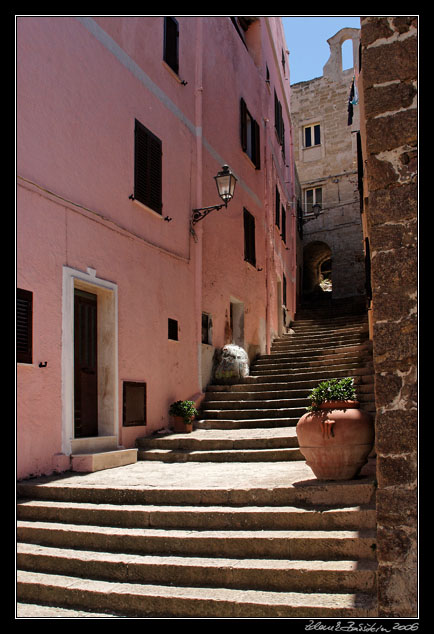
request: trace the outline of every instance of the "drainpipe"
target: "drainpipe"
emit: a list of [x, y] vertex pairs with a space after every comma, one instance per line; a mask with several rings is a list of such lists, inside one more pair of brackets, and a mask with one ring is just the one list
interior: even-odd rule
[[[202, 208], [203, 155], [202, 133], [203, 113], [203, 17], [197, 17], [196, 22], [195, 81], [195, 118], [196, 152], [196, 178], [195, 201], [194, 208]], [[195, 227], [196, 238], [195, 236], [196, 247], [194, 248], [195, 284], [195, 303], [194, 301], [196, 331], [197, 361], [197, 399], [194, 399], [198, 405], [203, 396], [202, 383], [201, 331], [202, 293], [203, 258], [202, 246], [203, 228], [199, 222]]]

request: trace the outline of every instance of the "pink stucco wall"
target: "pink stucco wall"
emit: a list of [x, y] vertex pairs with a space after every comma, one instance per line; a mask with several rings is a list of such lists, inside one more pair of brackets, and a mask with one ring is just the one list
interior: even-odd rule
[[[275, 141], [273, 87], [283, 103], [288, 98], [289, 82], [274, 65], [273, 45], [278, 52], [284, 47], [279, 19], [261, 19], [252, 58], [227, 17], [179, 18], [180, 38], [180, 82], [162, 61], [163, 17], [19, 17], [17, 25], [17, 287], [33, 291], [33, 364], [17, 364], [17, 453], [19, 478], [69, 468], [69, 456], [64, 454], [65, 364], [61, 353], [65, 321], [62, 280], [64, 266], [85, 273], [94, 269], [97, 278], [117, 286], [117, 322], [113, 331], [117, 347], [119, 444], [132, 448], [136, 438], [168, 425], [167, 405], [175, 399], [198, 397], [203, 383], [201, 353], [201, 312], [213, 315], [213, 349], [225, 344], [225, 325], [232, 296], [245, 304], [245, 348], [263, 352], [277, 332], [276, 280], [285, 272], [288, 282], [288, 309], [295, 311], [293, 287], [294, 231], [291, 215], [287, 212], [287, 242], [285, 246], [274, 227], [274, 189], [276, 178], [291, 203], [293, 170], [289, 119], [285, 120], [287, 148], [284, 162]], [[163, 141], [163, 215], [173, 219], [168, 223], [129, 199], [134, 185], [134, 123], [136, 118]], [[196, 226], [196, 241], [190, 233], [190, 209], [219, 202], [213, 177], [225, 162], [239, 177], [235, 197], [226, 210], [215, 212]], [[127, 380], [147, 382], [147, 427], [122, 427], [122, 382]], [[240, 148], [239, 101], [242, 96], [261, 127], [261, 170], [256, 170]], [[255, 216], [257, 269], [243, 260], [243, 207]], [[167, 339], [167, 318], [179, 320], [179, 342]], [[272, 90], [265, 83], [265, 62], [269, 67]]]

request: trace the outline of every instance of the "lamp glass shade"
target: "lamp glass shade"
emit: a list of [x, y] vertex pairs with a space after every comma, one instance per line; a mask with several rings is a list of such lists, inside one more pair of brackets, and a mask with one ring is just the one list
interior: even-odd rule
[[235, 185], [237, 180], [234, 175], [230, 172], [229, 168], [226, 164], [219, 173], [215, 177], [217, 187], [219, 195], [226, 204], [231, 200], [234, 194]]
[[321, 205], [317, 203], [313, 205], [312, 210], [315, 217], [316, 219], [320, 215], [321, 209]]

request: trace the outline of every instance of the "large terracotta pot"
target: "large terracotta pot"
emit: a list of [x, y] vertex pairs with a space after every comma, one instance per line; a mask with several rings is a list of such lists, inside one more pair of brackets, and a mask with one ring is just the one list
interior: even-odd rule
[[371, 415], [359, 409], [359, 404], [356, 400], [345, 402], [333, 402], [323, 403], [320, 407], [320, 411], [308, 412], [301, 417], [297, 424], [296, 429], [300, 450], [306, 460], [307, 465], [311, 468], [317, 478], [323, 480], [341, 480], [354, 478], [366, 463], [374, 442], [374, 424]]

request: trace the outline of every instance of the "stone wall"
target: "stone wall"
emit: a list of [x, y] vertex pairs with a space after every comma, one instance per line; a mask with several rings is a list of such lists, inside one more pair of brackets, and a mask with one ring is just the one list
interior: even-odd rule
[[361, 71], [359, 84], [361, 113], [361, 126], [364, 168], [363, 216], [364, 234], [370, 241], [372, 298], [370, 317], [373, 342], [376, 405], [377, 492], [377, 536], [379, 617], [417, 617], [417, 293], [417, 17], [365, 17], [361, 19]]
[[[357, 133], [359, 129], [359, 107], [354, 107], [353, 122], [348, 126], [348, 102], [354, 69], [342, 69], [341, 45], [345, 40], [352, 39], [356, 64], [359, 39], [359, 29], [343, 29], [327, 41], [330, 47], [330, 57], [323, 69], [323, 76], [291, 86], [291, 102], [294, 131], [294, 154], [302, 191], [314, 187], [321, 187], [323, 212], [316, 221], [311, 219], [303, 228], [303, 246], [309, 252], [311, 243], [322, 243], [330, 248], [332, 260], [333, 299], [365, 294], [363, 243], [357, 170]], [[321, 144], [304, 148], [303, 127], [318, 122], [321, 127]], [[309, 265], [305, 262], [304, 277], [310, 276], [307, 270]]]

